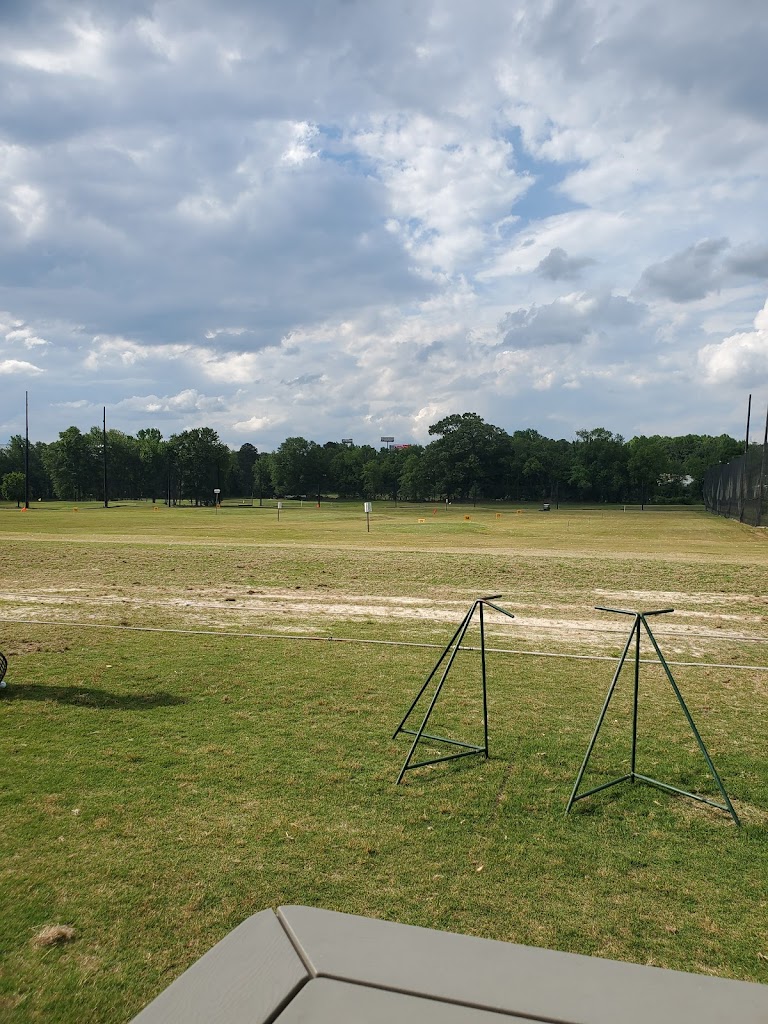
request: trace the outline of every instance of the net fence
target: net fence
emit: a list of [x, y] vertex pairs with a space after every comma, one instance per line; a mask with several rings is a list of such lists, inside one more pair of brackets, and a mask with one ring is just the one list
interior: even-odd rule
[[768, 525], [768, 456], [765, 445], [751, 445], [745, 454], [724, 465], [714, 466], [707, 470], [703, 484], [703, 495], [705, 506], [709, 511], [758, 527]]

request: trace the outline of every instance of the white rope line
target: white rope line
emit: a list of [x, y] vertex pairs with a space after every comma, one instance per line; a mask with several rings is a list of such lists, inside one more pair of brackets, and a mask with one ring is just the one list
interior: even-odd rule
[[[0, 621], [13, 624], [55, 626], [60, 628], [71, 627], [90, 629], [106, 629], [167, 634], [237, 638], [344, 643], [434, 649], [445, 649], [445, 644], [421, 642], [382, 640], [363, 638], [310, 635], [300, 635], [185, 629], [166, 627], [127, 626], [118, 624], [66, 621], [11, 619], [0, 617]], [[617, 657], [608, 655], [581, 655], [569, 653], [530, 651], [485, 646], [486, 652], [523, 656], [593, 661], [616, 661]], [[677, 661], [665, 659], [669, 666], [684, 667], [714, 668], [752, 671], [768, 671], [768, 666], [754, 665]], [[479, 652], [480, 647], [462, 645], [458, 648], [462, 651]], [[640, 658], [642, 664], [661, 665], [657, 658], [648, 659]]]

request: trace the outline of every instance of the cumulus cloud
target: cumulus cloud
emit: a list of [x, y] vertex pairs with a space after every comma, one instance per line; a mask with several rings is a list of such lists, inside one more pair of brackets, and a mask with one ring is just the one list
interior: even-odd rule
[[39, 336], [32, 327], [19, 320], [15, 320], [6, 313], [0, 313], [0, 336], [9, 346], [20, 345], [28, 349], [46, 347], [49, 343], [46, 339]]
[[608, 328], [618, 328], [636, 325], [644, 315], [644, 308], [623, 296], [611, 295], [588, 295], [584, 293], [574, 293], [562, 297], [547, 305], [522, 308], [506, 314], [499, 324], [498, 329], [504, 346], [511, 349], [524, 349], [567, 344], [573, 345], [582, 342], [587, 336], [597, 334]]
[[566, 251], [559, 247], [555, 247], [541, 260], [536, 269], [540, 275], [554, 281], [566, 280], [571, 281], [580, 277], [581, 271], [595, 261], [588, 257], [569, 257]]
[[390, 231], [400, 237], [409, 252], [427, 268], [451, 272], [460, 267], [486, 245], [498, 222], [507, 217], [514, 203], [529, 188], [532, 178], [515, 170], [514, 146], [506, 139], [470, 126], [465, 118], [436, 119], [417, 114], [389, 119], [371, 125], [353, 137], [354, 144], [378, 169], [378, 175], [385, 187], [393, 215], [389, 223]]
[[665, 261], [651, 265], [644, 270], [638, 288], [639, 292], [663, 297], [678, 303], [690, 302], [700, 299], [721, 286], [722, 274], [718, 258], [728, 246], [727, 238], [703, 240], [677, 253]]
[[224, 403], [220, 396], [208, 396], [201, 394], [195, 389], [186, 389], [176, 394], [163, 396], [152, 395], [128, 397], [116, 404], [115, 409], [151, 413], [184, 413], [209, 412], [221, 408]]
[[[71, 5], [29, 0], [4, 7], [0, 51], [0, 302], [0, 369], [23, 389], [34, 380], [35, 423], [43, 438], [57, 436], [64, 413], [86, 417], [106, 403], [130, 432], [157, 419], [168, 431], [207, 421], [229, 440], [258, 431], [261, 446], [280, 443], [283, 433], [376, 440], [379, 432], [421, 437], [428, 418], [471, 407], [488, 418], [509, 416], [509, 394], [524, 424], [548, 429], [545, 395], [575, 429], [592, 415], [626, 436], [663, 401], [670, 378], [685, 430], [730, 429], [743, 377], [721, 367], [720, 404], [703, 411], [690, 386], [709, 359], [742, 364], [753, 357], [744, 315], [764, 302], [768, 254], [759, 226], [768, 221], [768, 121], [762, 101], [768, 24], [752, 2], [723, 9], [721, 0], [644, 0], [617, 7], [586, 0], [511, 8], [501, 0], [387, 4], [193, 0], [135, 5], [79, 0]], [[702, 334], [723, 340], [699, 363]]]
[[41, 368], [26, 361], [10, 359], [0, 360], [0, 374], [5, 375], [30, 375], [34, 376], [46, 372]]
[[764, 386], [768, 383], [768, 301], [755, 318], [753, 331], [734, 333], [719, 343], [707, 345], [700, 349], [698, 355], [699, 365], [707, 382], [712, 384], [736, 382], [745, 387]]
[[305, 374], [289, 380], [282, 380], [281, 383], [287, 387], [292, 388], [320, 382], [325, 379], [323, 374], [316, 373], [314, 374]]
[[236, 421], [233, 425], [233, 428], [240, 433], [250, 434], [259, 433], [265, 430], [279, 425], [284, 422], [284, 418], [279, 416], [259, 416], [255, 415], [243, 420]]
[[737, 247], [727, 254], [725, 261], [725, 267], [730, 274], [749, 278], [762, 279], [768, 278], [768, 246], [751, 244]]

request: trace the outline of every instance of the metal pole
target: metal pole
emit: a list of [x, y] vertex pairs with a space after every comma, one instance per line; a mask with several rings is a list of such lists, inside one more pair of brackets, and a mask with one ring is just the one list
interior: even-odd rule
[[[642, 617], [643, 624], [666, 675], [670, 683], [692, 731], [702, 754], [732, 817], [736, 825], [740, 825], [740, 821], [726, 791], [719, 775], [712, 761], [688, 708], [650, 628], [643, 614]], [[692, 796], [684, 791], [679, 791]]]
[[489, 758], [488, 725], [487, 690], [486, 675], [486, 659], [484, 625], [484, 616], [483, 601], [479, 602], [479, 612], [481, 647], [482, 685], [483, 711], [484, 733], [485, 758]]
[[[478, 602], [475, 602], [465, 618], [459, 630], [457, 640], [446, 667], [432, 697], [419, 729], [417, 730], [411, 747], [405, 762], [398, 777], [396, 784], [400, 783], [409, 765], [418, 744], [423, 734], [427, 724], [455, 658], [459, 650], [473, 614]], [[473, 752], [478, 752], [476, 747]]]
[[26, 425], [25, 440], [25, 502], [24, 506], [28, 511], [29, 507], [29, 422], [28, 399], [28, 392], [25, 392], [25, 421]]
[[635, 625], [633, 625], [616, 669], [596, 725], [566, 807], [566, 815], [576, 799], [576, 794], [586, 769], [590, 757], [597, 739], [598, 734], [604, 720], [611, 699], [617, 683], [635, 632]]
[[750, 420], [751, 414], [751, 399], [752, 397], [750, 393], [748, 400], [748, 406], [746, 427], [745, 444], [745, 454], [747, 453], [749, 445]]
[[108, 508], [108, 489], [107, 466], [107, 447], [106, 424], [106, 406], [103, 409], [103, 481], [104, 507]]
[[416, 706], [430, 682], [437, 672], [444, 659], [448, 654], [457, 638], [462, 632], [462, 630], [466, 631], [466, 626], [474, 611], [474, 603], [469, 611], [456, 629], [451, 639], [444, 649], [440, 657], [425, 681], [422, 687], [416, 696], [393, 734], [393, 740], [403, 728], [405, 723]]
[[633, 712], [632, 733], [631, 766], [631, 781], [634, 782], [636, 766], [637, 736], [638, 710], [639, 685], [640, 663], [640, 617], [638, 616], [633, 626], [633, 633], [635, 633], [635, 655], [634, 678]]

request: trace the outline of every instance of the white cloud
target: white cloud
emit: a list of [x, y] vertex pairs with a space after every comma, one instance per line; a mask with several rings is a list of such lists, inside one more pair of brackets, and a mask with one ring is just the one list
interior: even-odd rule
[[22, 183], [11, 187], [8, 196], [5, 201], [7, 208], [16, 220], [25, 238], [30, 238], [40, 231], [46, 221], [46, 204], [41, 190], [30, 184]]
[[21, 325], [9, 331], [5, 335], [5, 340], [10, 343], [19, 342], [25, 347], [29, 349], [49, 345], [49, 342], [44, 339], [39, 337], [28, 327]]
[[64, 23], [60, 28], [61, 33], [56, 46], [13, 49], [9, 46], [3, 47], [5, 59], [29, 69], [53, 75], [87, 75], [95, 77], [104, 77], [107, 72], [104, 50], [105, 46], [105, 33], [96, 27], [90, 19], [84, 19], [81, 23], [73, 20]]
[[639, 292], [649, 294], [657, 294], [676, 302], [688, 302], [703, 298], [711, 291], [717, 289], [720, 285], [722, 278], [718, 262], [724, 250], [728, 248], [728, 240], [724, 238], [703, 240], [662, 262], [650, 266], [643, 272], [639, 286]]
[[464, 119], [432, 119], [420, 114], [375, 122], [352, 138], [357, 149], [372, 161], [387, 191], [393, 216], [389, 228], [397, 232], [414, 258], [427, 267], [452, 272], [483, 248], [493, 235], [496, 222], [506, 218], [515, 200], [525, 192], [532, 180], [514, 169], [514, 149], [507, 140], [494, 136], [492, 123], [477, 127]]
[[[260, 447], [279, 443], [286, 434], [377, 441], [378, 431], [425, 440], [428, 425], [447, 413], [473, 410], [505, 427], [575, 428], [597, 421], [621, 433], [685, 430], [740, 430], [740, 390], [760, 380], [764, 327], [747, 328], [765, 298], [768, 142], [764, 82], [768, 24], [753, 3], [722, 6], [721, 0], [642, 0], [622, 7], [595, 0], [517, 5], [441, 0], [428, 4], [221, 3], [161, 0], [136, 12], [114, 3], [43, 4], [29, 0], [4, 12], [0, 98], [0, 270], [6, 314], [0, 316], [1, 367], [22, 387], [34, 378], [35, 426], [49, 439], [64, 427], [65, 409], [84, 418], [106, 403], [131, 432], [156, 420], [166, 433], [207, 422], [229, 441], [258, 432]], [[699, 384], [716, 381], [710, 402], [700, 402]], [[33, 350], [44, 368], [11, 358]]]
[[756, 387], [765, 387], [768, 382], [768, 301], [754, 319], [754, 330], [749, 332], [738, 332], [727, 337], [720, 343], [703, 346], [699, 351], [698, 356], [699, 365], [707, 382], [712, 384], [736, 382], [747, 388]]
[[25, 361], [10, 359], [0, 360], [0, 375], [37, 375], [45, 372], [42, 368]]
[[595, 261], [589, 257], [581, 257], [569, 256], [564, 249], [555, 246], [540, 262], [536, 268], [539, 274], [554, 281], [563, 280], [574, 280], [581, 276], [583, 269]]
[[215, 411], [221, 407], [223, 400], [220, 396], [207, 396], [200, 393], [195, 389], [186, 389], [176, 394], [161, 396], [154, 395], [134, 396], [124, 399], [116, 404], [115, 409], [135, 412], [180, 414]]
[[292, 139], [290, 143], [281, 155], [281, 161], [287, 164], [297, 166], [302, 164], [311, 159], [317, 158], [318, 154], [311, 149], [311, 143], [319, 134], [316, 126], [306, 122], [298, 122], [292, 125]]
[[108, 336], [96, 335], [93, 340], [93, 348], [84, 359], [83, 364], [86, 369], [95, 371], [108, 367], [132, 367], [150, 359], [160, 359], [164, 361], [177, 360], [194, 352], [193, 347], [189, 345], [146, 345], [133, 340], [118, 336]]
[[233, 424], [233, 429], [239, 432], [249, 434], [258, 433], [266, 429], [281, 425], [284, 421], [283, 417], [275, 416], [258, 416], [254, 415], [245, 420], [238, 421]]
[[258, 377], [260, 360], [258, 355], [254, 353], [242, 352], [218, 356], [213, 353], [200, 350], [198, 356], [202, 372], [211, 380], [241, 384], [251, 383]]

